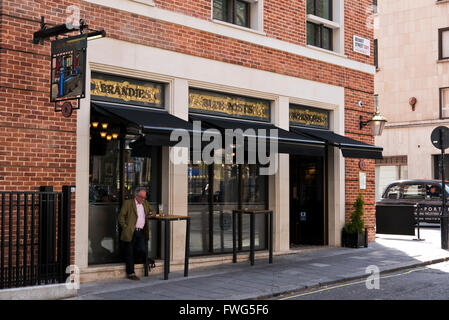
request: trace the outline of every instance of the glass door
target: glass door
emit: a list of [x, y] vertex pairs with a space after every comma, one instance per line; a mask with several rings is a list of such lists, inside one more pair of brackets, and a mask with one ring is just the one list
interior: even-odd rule
[[325, 201], [324, 196], [324, 158], [318, 157], [291, 156], [290, 161], [290, 240], [291, 246], [300, 245], [325, 245], [326, 239], [326, 223], [324, 205]]
[[211, 184], [209, 178], [209, 166], [202, 162], [189, 165], [188, 172], [188, 213], [191, 218], [190, 249], [191, 255], [207, 253], [209, 250], [209, 225], [210, 219], [209, 214], [210, 208], [210, 192]]
[[213, 201], [212, 210], [213, 224], [209, 230], [213, 230], [213, 242], [211, 245], [214, 253], [228, 252], [232, 251], [232, 211], [239, 208], [239, 175], [238, 165], [215, 164], [213, 167], [214, 172], [213, 181]]
[[[268, 188], [267, 176], [263, 176], [259, 175], [259, 165], [254, 165], [246, 164], [240, 166], [241, 172], [241, 207], [244, 209], [263, 210], [268, 208]], [[255, 217], [255, 249], [262, 249], [266, 248], [267, 222], [267, 217], [264, 215], [259, 215]], [[250, 226], [250, 219], [248, 215], [243, 215], [239, 223], [242, 229], [242, 242], [240, 246], [243, 248], [249, 248], [250, 236], [249, 232]]]
[[91, 133], [89, 184], [89, 225], [88, 238], [89, 240], [88, 259], [89, 264], [110, 263], [121, 261], [119, 233], [117, 218], [120, 208], [120, 162], [119, 158], [120, 140], [105, 141]]
[[[136, 188], [142, 188], [146, 190], [147, 196], [146, 200], [149, 202], [153, 211], [157, 212], [161, 197], [160, 192], [161, 178], [160, 174], [161, 148], [157, 146], [148, 146], [142, 143], [137, 142], [133, 140], [125, 140], [125, 149], [123, 153], [124, 178], [123, 191], [123, 200], [133, 199]], [[160, 226], [153, 222], [150, 222], [150, 237], [148, 244], [149, 256], [155, 258], [160, 256], [159, 243]]]

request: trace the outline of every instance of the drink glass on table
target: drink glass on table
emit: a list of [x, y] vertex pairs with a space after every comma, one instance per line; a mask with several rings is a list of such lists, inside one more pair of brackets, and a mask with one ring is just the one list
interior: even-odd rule
[[163, 204], [159, 204], [158, 207], [158, 214], [159, 216], [163, 216], [164, 215], [163, 210]]

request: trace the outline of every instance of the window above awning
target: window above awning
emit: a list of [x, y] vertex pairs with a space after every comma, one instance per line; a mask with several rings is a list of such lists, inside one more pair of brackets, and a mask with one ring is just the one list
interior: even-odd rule
[[344, 136], [339, 135], [331, 131], [326, 130], [312, 129], [292, 126], [290, 129], [292, 132], [299, 133], [322, 140], [331, 145], [340, 148], [344, 157], [353, 158], [376, 159], [383, 159], [382, 154], [383, 148], [367, 144]]
[[[256, 138], [258, 133], [258, 129], [266, 129], [266, 135], [265, 137], [267, 142], [274, 140], [276, 140], [278, 144], [278, 152], [281, 153], [297, 154], [319, 156], [324, 156], [325, 142], [315, 138], [299, 133], [290, 132], [277, 127], [270, 123], [256, 121], [235, 119], [229, 119], [218, 117], [195, 114], [189, 114], [190, 121], [201, 121], [202, 129], [214, 128], [223, 133], [225, 129], [230, 129], [234, 130], [239, 129], [243, 130], [243, 136], [246, 138]], [[270, 136], [270, 129], [277, 129], [277, 137]], [[248, 132], [244, 133], [248, 129], [255, 129], [256, 136], [252, 136]], [[270, 148], [266, 148], [267, 152]]]
[[146, 142], [148, 145], [171, 146], [177, 145], [178, 141], [170, 141], [170, 135], [173, 130], [178, 129], [182, 129], [192, 133], [193, 129], [191, 123], [190, 123], [170, 114], [166, 111], [149, 108], [128, 106], [119, 104], [100, 102], [92, 102], [91, 104], [93, 109], [98, 113], [114, 118], [126, 125], [130, 125], [139, 128], [145, 135]]

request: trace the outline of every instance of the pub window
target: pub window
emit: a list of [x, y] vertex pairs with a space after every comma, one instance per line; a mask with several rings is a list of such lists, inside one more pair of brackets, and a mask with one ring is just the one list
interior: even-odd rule
[[323, 25], [318, 24], [311, 22], [307, 22], [307, 44], [333, 51], [333, 30]]
[[234, 24], [240, 26], [250, 28], [250, 3], [246, 1], [238, 0], [213, 0], [213, 17], [214, 19]]
[[[192, 256], [232, 252], [232, 211], [241, 208], [256, 210], [268, 210], [268, 177], [259, 174], [260, 165], [254, 164], [213, 164], [209, 165], [200, 161], [196, 163], [191, 163], [188, 168], [188, 209], [191, 222], [190, 252]], [[255, 220], [255, 249], [267, 249], [267, 219], [263, 216], [257, 216]], [[238, 219], [237, 223], [241, 232], [238, 241], [243, 250], [249, 249], [249, 217], [245, 215]]]
[[449, 118], [449, 87], [447, 88], [440, 88], [440, 118], [443, 119]]
[[449, 28], [442, 28], [444, 29], [439, 29], [439, 60], [446, 59], [448, 59], [449, 57]]

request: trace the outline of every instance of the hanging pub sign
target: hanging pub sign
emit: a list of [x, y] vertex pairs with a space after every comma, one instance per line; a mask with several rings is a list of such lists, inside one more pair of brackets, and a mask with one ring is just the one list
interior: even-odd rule
[[90, 92], [92, 99], [102, 101], [123, 103], [149, 107], [164, 108], [164, 84], [137, 79], [131, 78], [125, 78], [117, 76], [97, 73], [92, 73], [91, 78], [91, 87]]
[[[76, 28], [72, 23], [67, 22], [63, 24], [53, 26], [49, 26], [45, 21], [45, 16], [41, 17], [40, 29], [33, 34], [33, 44], [43, 44], [52, 37], [57, 37], [51, 43], [51, 59], [50, 82], [50, 101], [55, 103], [55, 112], [62, 112], [64, 117], [70, 117], [74, 109], [80, 109], [80, 99], [85, 98], [85, 86], [87, 41], [102, 38], [106, 36], [105, 30], [96, 30], [90, 29], [84, 19], [79, 19], [79, 23]], [[61, 39], [56, 39], [60, 36], [64, 36], [73, 32], [80, 32], [80, 34], [75, 36], [71, 36]], [[73, 108], [72, 103], [67, 100], [78, 100], [77, 107]], [[60, 105], [57, 104], [60, 102], [65, 102]], [[92, 32], [83, 33], [87, 30]]]
[[189, 91], [189, 110], [190, 112], [214, 115], [218, 115], [243, 119], [265, 121], [270, 122], [270, 106], [271, 104], [269, 100], [260, 99], [221, 93], [199, 89], [195, 89], [191, 88]]
[[329, 117], [330, 113], [329, 111], [300, 105], [295, 105], [291, 104], [289, 112], [290, 124], [293, 125], [322, 129], [329, 129]]
[[76, 36], [70, 37], [58, 40], [52, 41], [51, 46], [51, 97], [50, 101], [54, 102], [84, 98], [85, 94], [86, 51], [87, 47], [87, 35], [83, 34]]

